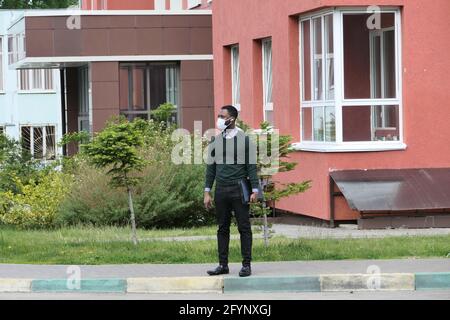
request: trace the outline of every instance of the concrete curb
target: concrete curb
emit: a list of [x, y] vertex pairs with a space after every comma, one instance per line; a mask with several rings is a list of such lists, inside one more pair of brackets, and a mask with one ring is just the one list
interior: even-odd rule
[[392, 291], [400, 291], [404, 290], [413, 291], [415, 290], [415, 275], [411, 273], [412, 274], [359, 274], [341, 275], [322, 275], [320, 280], [321, 286], [321, 291], [325, 292], [328, 291], [371, 291], [375, 290]]
[[31, 292], [84, 292], [113, 293], [125, 293], [127, 286], [127, 281], [124, 279], [88, 279], [82, 280], [77, 283], [73, 280], [61, 279], [50, 279], [48, 280], [33, 280], [31, 284]]
[[278, 277], [259, 277], [237, 278], [233, 277], [224, 279], [224, 293], [243, 292], [281, 292], [285, 291], [296, 292], [320, 292], [320, 276], [280, 276]]
[[416, 290], [450, 290], [450, 272], [448, 273], [415, 273], [415, 286]]
[[156, 277], [152, 278], [131, 278], [127, 279], [127, 292], [130, 293], [222, 293], [224, 280], [223, 277]]
[[254, 276], [246, 278], [232, 277], [161, 277], [114, 279], [83, 279], [77, 284], [73, 280], [61, 279], [0, 279], [0, 293], [64, 292], [91, 293], [95, 292], [100, 293], [201, 293], [272, 292], [317, 292], [346, 291], [383, 291], [450, 290], [450, 272], [448, 273], [397, 273], [375, 274], [331, 274], [300, 276]]
[[0, 279], [0, 293], [27, 293], [31, 292], [31, 286], [32, 280], [30, 279]]

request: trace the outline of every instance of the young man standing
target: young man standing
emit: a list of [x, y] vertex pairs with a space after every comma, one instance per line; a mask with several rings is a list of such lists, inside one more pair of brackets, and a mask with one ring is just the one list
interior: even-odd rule
[[208, 150], [208, 163], [206, 171], [206, 178], [204, 200], [205, 207], [208, 209], [212, 207], [212, 199], [210, 192], [216, 180], [216, 188], [214, 198], [218, 228], [217, 236], [218, 242], [219, 265], [216, 269], [207, 271], [209, 275], [229, 274], [228, 261], [231, 216], [233, 211], [237, 220], [241, 243], [242, 267], [239, 276], [246, 277], [251, 275], [252, 233], [249, 215], [250, 205], [243, 200], [243, 181], [250, 180], [251, 190], [250, 202], [255, 202], [257, 198], [259, 182], [257, 174], [256, 157], [256, 148], [247, 135], [240, 128], [236, 127], [238, 112], [234, 106], [224, 106], [218, 117], [217, 128], [223, 132], [211, 140]]

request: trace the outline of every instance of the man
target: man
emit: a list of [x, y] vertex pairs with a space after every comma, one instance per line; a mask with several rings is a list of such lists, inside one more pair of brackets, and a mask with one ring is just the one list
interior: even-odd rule
[[207, 271], [209, 275], [229, 274], [228, 261], [231, 216], [233, 211], [237, 220], [241, 243], [242, 265], [239, 276], [244, 277], [251, 276], [252, 233], [249, 215], [250, 203], [245, 203], [242, 198], [243, 191], [240, 182], [249, 178], [251, 185], [251, 191], [250, 202], [255, 202], [257, 198], [259, 182], [257, 174], [256, 157], [256, 148], [247, 135], [240, 128], [236, 127], [238, 112], [234, 106], [223, 106], [218, 116], [217, 127], [223, 132], [211, 140], [208, 150], [208, 163], [206, 171], [204, 202], [206, 209], [212, 208], [212, 199], [210, 192], [216, 180], [216, 187], [214, 199], [218, 226], [217, 238], [218, 242], [219, 265], [216, 269]]

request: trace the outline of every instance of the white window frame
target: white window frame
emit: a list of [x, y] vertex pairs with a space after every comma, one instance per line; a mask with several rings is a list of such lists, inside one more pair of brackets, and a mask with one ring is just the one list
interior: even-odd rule
[[170, 10], [173, 11], [179, 11], [183, 10], [183, 0], [170, 0]]
[[[8, 64], [11, 65], [16, 63], [20, 60], [24, 59], [26, 56], [25, 32], [20, 32], [22, 33], [14, 34], [9, 34], [6, 38], [6, 45], [8, 49], [7, 51], [8, 55]], [[12, 46], [9, 46], [9, 41], [11, 37], [12, 41]]]
[[48, 93], [52, 94], [56, 93], [56, 86], [55, 79], [57, 79], [56, 75], [55, 74], [55, 70], [51, 69], [51, 77], [52, 87], [51, 89], [39, 88], [34, 88], [34, 79], [33, 72], [36, 70], [41, 70], [41, 74], [40, 76], [42, 85], [43, 84], [45, 84], [45, 74], [44, 69], [27, 69], [25, 70], [28, 72], [29, 88], [31, 88], [27, 90], [21, 89], [21, 70], [17, 70], [17, 92], [20, 94], [25, 94]]
[[[300, 132], [301, 142], [293, 144], [293, 149], [301, 151], [330, 152], [357, 152], [374, 151], [405, 150], [407, 146], [404, 142], [403, 127], [402, 71], [402, 50], [401, 41], [402, 31], [400, 9], [397, 7], [387, 7], [381, 8], [381, 13], [393, 13], [395, 16], [395, 45], [396, 55], [395, 59], [396, 69], [396, 99], [346, 99], [344, 96], [345, 91], [343, 21], [344, 14], [367, 14], [366, 8], [354, 7], [356, 8], [342, 7], [343, 8], [328, 9], [322, 10], [299, 18], [299, 43], [300, 49], [299, 55], [301, 80], [300, 85], [300, 121], [301, 125]], [[305, 82], [303, 78], [304, 74], [303, 69], [302, 22], [310, 19], [310, 41], [312, 40], [313, 18], [326, 15], [333, 14], [334, 77], [335, 87], [334, 96], [334, 100], [329, 101], [325, 100], [321, 101], [304, 101], [304, 86]], [[379, 141], [343, 142], [343, 125], [342, 110], [344, 106], [379, 106], [382, 105], [398, 105], [399, 111], [399, 141]], [[335, 107], [335, 112], [336, 142], [324, 142], [304, 141], [302, 112], [303, 108], [325, 107], [330, 106]], [[311, 45], [311, 99], [315, 98], [314, 97], [313, 69], [312, 60], [313, 49]], [[322, 42], [323, 51], [325, 48]], [[325, 69], [321, 71], [325, 74]], [[314, 130], [313, 124], [311, 129]]]
[[[371, 64], [371, 87], [372, 99], [375, 99], [374, 94], [376, 90], [375, 73], [377, 67], [374, 63], [375, 61], [374, 42], [376, 37], [380, 37], [380, 53], [381, 55], [380, 60], [381, 64], [380, 71], [380, 81], [383, 85], [385, 82], [384, 80], [386, 75], [385, 73], [384, 52], [384, 37], [386, 32], [393, 31], [395, 32], [395, 27], [389, 27], [376, 30], [372, 30], [370, 33], [370, 50], [371, 58], [370, 56]], [[396, 128], [388, 127], [386, 124], [386, 104], [382, 106], [382, 126], [376, 126], [374, 120], [372, 123], [372, 129], [379, 129], [396, 130]], [[382, 99], [386, 99], [385, 96], [385, 92], [386, 88], [383, 86], [381, 86], [380, 91]], [[375, 116], [375, 109], [372, 109], [373, 116]], [[398, 92], [395, 93], [398, 95]]]
[[100, 8], [98, 5], [98, 0], [91, 0], [91, 10], [107, 10], [108, 6], [108, 0], [101, 0], [100, 4]]
[[165, 11], [166, 9], [166, 1], [164, 0], [155, 0], [154, 5], [155, 10], [158, 11]]
[[[273, 107], [273, 53], [272, 38], [267, 38], [262, 40], [261, 44], [262, 52], [262, 61], [263, 95], [263, 107], [264, 121], [267, 121], [267, 112], [273, 112], [274, 108]], [[269, 42], [271, 46], [270, 54], [271, 74], [270, 73], [271, 78], [272, 94], [272, 102], [267, 102], [267, 91], [269, 90], [268, 85], [268, 75], [266, 71], [266, 64], [268, 61], [268, 57], [266, 56], [266, 52], [265, 47]]]
[[[20, 139], [22, 139], [22, 129], [26, 127], [30, 127], [30, 153], [33, 158], [33, 159], [40, 160], [44, 161], [44, 162], [48, 161], [52, 161], [54, 160], [49, 160], [45, 157], [47, 149], [47, 144], [45, 139], [47, 135], [47, 127], [54, 127], [55, 137], [54, 142], [55, 140], [55, 159], [57, 158], [58, 154], [58, 143], [57, 134], [58, 126], [55, 124], [23, 124], [18, 127], [20, 128], [19, 129]], [[37, 128], [42, 128], [43, 140], [42, 138], [43, 149], [42, 151], [43, 157], [42, 159], [38, 159], [34, 158], [35, 143], [34, 140], [34, 129]]]
[[188, 9], [191, 9], [201, 5], [202, 3], [202, 1], [200, 0], [188, 0]]
[[[234, 45], [230, 47], [231, 57], [231, 73], [232, 95], [232, 103], [235, 108], [239, 111], [241, 111], [241, 105], [240, 101], [241, 97], [240, 86], [241, 83], [240, 78], [240, 52], [239, 45]], [[237, 71], [236, 68], [234, 56], [237, 51]], [[236, 82], [235, 75], [238, 80], [239, 80], [237, 85]], [[239, 101], [237, 101], [237, 97], [239, 97]], [[235, 91], [238, 90], [238, 92]]]

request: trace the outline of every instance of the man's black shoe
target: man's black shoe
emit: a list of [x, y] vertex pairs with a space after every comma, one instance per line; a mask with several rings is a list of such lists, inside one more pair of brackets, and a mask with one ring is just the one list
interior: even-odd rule
[[229, 273], [229, 269], [228, 266], [219, 265], [216, 269], [207, 271], [207, 273], [211, 276], [215, 276], [223, 274], [227, 274]]
[[243, 266], [239, 273], [239, 276], [242, 277], [247, 277], [251, 275], [251, 267], [249, 266]]

